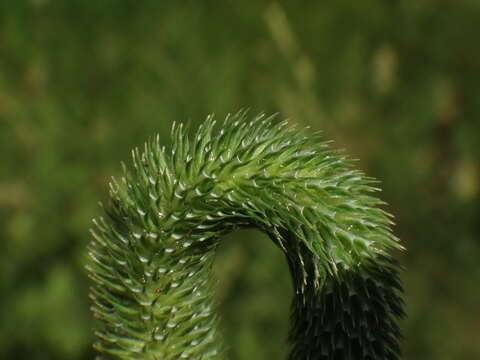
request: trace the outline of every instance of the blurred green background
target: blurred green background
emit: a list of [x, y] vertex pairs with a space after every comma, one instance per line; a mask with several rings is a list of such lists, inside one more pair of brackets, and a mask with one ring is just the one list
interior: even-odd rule
[[[120, 174], [120, 160], [129, 158], [130, 149], [157, 132], [168, 145], [168, 131], [173, 120], [190, 121], [194, 127], [213, 111], [219, 118], [247, 106], [252, 112], [276, 112], [296, 123], [319, 131], [360, 161], [357, 165], [370, 175], [381, 179], [388, 210], [396, 215], [396, 232], [409, 251], [398, 256], [405, 267], [406, 304], [409, 317], [402, 322], [404, 359], [480, 359], [480, 160], [480, 46], [480, 2], [474, 0], [254, 1], [102, 1], [4, 0], [0, 2], [0, 359], [94, 359], [91, 348], [93, 323], [89, 312], [88, 281], [83, 270], [91, 218], [100, 214], [96, 202], [106, 198], [109, 176]], [[226, 238], [217, 262], [223, 324], [232, 359], [277, 359], [285, 356], [290, 294], [289, 276], [283, 257], [260, 232], [241, 231]]]

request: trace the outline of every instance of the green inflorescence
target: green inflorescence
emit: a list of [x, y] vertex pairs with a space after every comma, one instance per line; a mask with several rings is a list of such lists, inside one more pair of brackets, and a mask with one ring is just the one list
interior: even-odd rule
[[214, 117], [208, 117], [191, 140], [182, 124], [172, 126], [173, 145], [169, 151], [161, 146], [158, 136], [146, 143], [144, 151], [133, 150], [133, 170], [126, 169], [120, 181], [113, 179], [110, 185], [110, 197], [103, 216], [94, 222], [93, 239], [89, 247], [90, 260], [87, 268], [94, 283], [91, 292], [93, 314], [100, 320], [95, 346], [102, 359], [222, 359], [226, 356], [217, 324], [218, 320], [213, 306], [212, 267], [216, 247], [224, 234], [243, 227], [255, 227], [265, 232], [284, 253], [291, 272], [295, 292], [292, 305], [291, 348], [290, 359], [398, 359], [400, 334], [396, 322], [403, 314], [398, 266], [389, 253], [393, 249], [401, 249], [397, 238], [392, 234], [390, 216], [379, 207], [383, 203], [373, 195], [375, 181], [352, 168], [349, 160], [338, 151], [332, 150], [317, 135], [307, 136], [284, 123], [274, 124], [272, 117], [258, 116], [251, 120], [244, 111], [227, 118], [216, 131]]

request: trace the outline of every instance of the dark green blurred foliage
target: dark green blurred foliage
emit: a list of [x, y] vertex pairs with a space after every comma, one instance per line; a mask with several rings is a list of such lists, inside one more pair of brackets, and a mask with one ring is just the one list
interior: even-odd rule
[[[480, 330], [480, 265], [480, 146], [480, 47], [476, 46], [480, 27], [480, 4], [474, 0], [438, 1], [347, 1], [219, 2], [101, 1], [3, 0], [0, 9], [0, 359], [93, 359], [87, 280], [83, 267], [91, 217], [98, 215], [97, 200], [106, 198], [108, 177], [120, 173], [119, 161], [128, 158], [130, 149], [158, 131], [165, 142], [172, 120], [191, 121], [193, 129], [210, 111], [221, 116], [247, 106], [254, 111], [278, 112], [303, 126], [309, 125], [361, 160], [360, 165], [368, 174], [381, 179], [388, 210], [396, 215], [396, 231], [409, 252], [397, 255], [404, 265], [408, 319], [404, 321], [404, 359], [474, 359], [480, 357], [478, 334]], [[288, 274], [282, 255], [259, 233], [240, 232], [228, 238], [218, 259], [219, 298], [232, 359], [273, 359], [284, 355], [290, 293]]]

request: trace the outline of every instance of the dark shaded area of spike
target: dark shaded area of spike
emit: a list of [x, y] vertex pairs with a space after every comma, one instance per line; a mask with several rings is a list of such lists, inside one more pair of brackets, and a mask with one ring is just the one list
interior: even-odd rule
[[401, 335], [396, 321], [404, 315], [403, 302], [400, 296], [402, 289], [398, 274], [398, 265], [392, 258], [379, 257], [378, 262], [364, 264], [355, 269], [345, 270], [340, 269], [337, 277], [329, 277], [324, 287], [316, 289], [308, 283], [306, 293], [296, 295], [292, 305], [292, 325], [289, 339], [292, 345], [289, 360], [386, 360], [398, 360], [400, 355], [399, 342]]

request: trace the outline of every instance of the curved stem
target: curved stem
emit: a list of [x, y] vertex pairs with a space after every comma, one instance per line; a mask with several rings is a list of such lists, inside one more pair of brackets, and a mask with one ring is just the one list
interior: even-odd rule
[[397, 359], [399, 331], [395, 321], [403, 312], [396, 264], [388, 254], [389, 249], [401, 248], [391, 231], [389, 216], [377, 206], [383, 203], [373, 196], [372, 180], [350, 167], [348, 160], [315, 136], [307, 137], [281, 123], [273, 126], [271, 119], [260, 116], [248, 122], [245, 113], [240, 113], [226, 120], [218, 134], [213, 131], [215, 121], [211, 117], [200, 127], [194, 141], [189, 140], [182, 125], [172, 127], [173, 145], [170, 153], [161, 147], [157, 138], [148, 142], [143, 153], [133, 151], [133, 173], [126, 170], [120, 184], [113, 179], [105, 218], [97, 220], [90, 252], [89, 273], [95, 283], [91, 293], [94, 314], [101, 320], [95, 346], [105, 358], [126, 359], [220, 359], [225, 357], [217, 326], [217, 315], [213, 312], [211, 274], [215, 249], [223, 235], [238, 228], [253, 226], [262, 230], [283, 250], [291, 271], [295, 292], [293, 304], [290, 359]]

